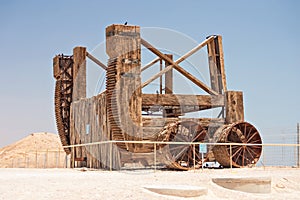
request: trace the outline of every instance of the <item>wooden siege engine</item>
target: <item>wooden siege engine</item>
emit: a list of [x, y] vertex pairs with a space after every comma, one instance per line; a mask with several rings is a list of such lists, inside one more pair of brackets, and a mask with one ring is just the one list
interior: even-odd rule
[[[106, 52], [109, 57], [107, 65], [101, 62], [87, 51], [85, 47], [75, 47], [72, 56], [58, 55], [53, 59], [54, 76], [56, 80], [55, 95], [55, 113], [58, 132], [67, 154], [71, 154], [71, 167], [77, 167], [108, 168], [119, 169], [129, 163], [139, 162], [145, 166], [160, 165], [175, 169], [185, 170], [202, 167], [203, 162], [215, 160], [225, 167], [245, 167], [256, 164], [262, 152], [260, 135], [255, 127], [244, 120], [243, 93], [239, 91], [227, 91], [222, 42], [222, 37], [218, 35], [211, 36], [175, 61], [172, 55], [163, 53], [141, 37], [139, 26], [119, 25], [113, 25], [106, 27]], [[207, 47], [210, 87], [180, 66], [180, 63], [203, 47]], [[106, 75], [106, 90], [96, 96], [86, 98], [86, 62], [88, 58], [101, 67]], [[208, 94], [203, 95], [193, 94], [175, 94], [173, 88], [173, 73], [174, 69]], [[187, 113], [206, 110], [220, 107], [220, 114], [214, 118], [188, 118], [182, 117]], [[164, 63], [159, 72], [143, 83], [141, 79], [141, 73], [158, 62]], [[144, 94], [142, 89], [158, 78], [162, 80], [164, 76], [164, 90], [162, 90], [162, 81], [160, 81], [160, 92], [153, 94]], [[158, 57], [145, 66], [141, 67], [141, 45], [146, 48]], [[208, 146], [208, 152], [201, 158], [199, 150], [199, 144], [204, 143], [224, 143], [220, 145]], [[152, 117], [153, 111], [160, 111], [160, 116]], [[91, 145], [78, 145], [78, 144], [96, 143]], [[177, 142], [167, 144], [162, 142]]]

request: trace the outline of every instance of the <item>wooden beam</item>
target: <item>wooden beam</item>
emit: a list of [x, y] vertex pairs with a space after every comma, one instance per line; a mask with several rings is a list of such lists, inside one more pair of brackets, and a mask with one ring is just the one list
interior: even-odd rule
[[145, 106], [152, 106], [156, 105], [165, 106], [204, 106], [217, 107], [224, 106], [225, 104], [223, 95], [193, 95], [163, 94], [142, 94], [142, 105]]
[[84, 47], [75, 47], [73, 50], [73, 85], [74, 83], [73, 92], [73, 96], [72, 100], [75, 101], [79, 100], [82, 98], [86, 98], [86, 48]]
[[212, 40], [209, 44], [208, 42], [207, 48], [209, 64], [210, 77], [211, 83], [211, 88], [216, 91], [220, 94], [224, 94], [227, 91], [226, 80], [224, 65], [224, 61], [222, 43], [222, 37], [218, 35], [214, 36], [214, 40]]
[[[173, 92], [173, 71], [172, 69], [170, 70], [169, 71], [165, 73], [165, 94], [172, 94]], [[173, 55], [171, 54], [167, 54], [168, 57], [173, 60]], [[169, 66], [170, 64], [171, 66], [171, 63], [165, 62], [165, 67]]]
[[190, 56], [202, 48], [209, 43], [214, 39], [214, 36], [212, 36], [208, 38], [201, 43], [199, 45], [195, 47], [184, 55], [177, 60], [176, 61], [177, 65], [178, 64], [183, 61]]
[[232, 123], [244, 121], [244, 114], [243, 97], [243, 93], [239, 91], [227, 91], [225, 94], [225, 99], [226, 117], [225, 119], [227, 124]]
[[155, 59], [151, 61], [143, 67], [142, 67], [141, 71], [143, 71], [147, 69], [153, 65], [161, 59], [158, 57], [156, 58]]
[[86, 51], [86, 56], [98, 65], [103, 69], [106, 70], [107, 68], [107, 66], [100, 61], [91, 54], [87, 52]]
[[[168, 57], [162, 53], [148, 42], [141, 38], [141, 44], [143, 45], [151, 51], [162, 59], [172, 64], [160, 72], [151, 78], [146, 82], [142, 85], [143, 87], [147, 85], [154, 80], [159, 77], [164, 73], [168, 71], [173, 67], [182, 74], [190, 80], [195, 84], [201, 88], [205, 91], [209, 93], [209, 94], [218, 95], [218, 93], [213, 90], [206, 85], [191, 74], [182, 68], [175, 62]], [[158, 76], [156, 75], [161, 74]], [[172, 66], [171, 67], [171, 68], [168, 67]], [[163, 71], [165, 72], [161, 73]], [[148, 84], [145, 84], [146, 83]]]
[[169, 65], [167, 68], [165, 68], [158, 73], [153, 76], [142, 84], [142, 88], [146, 86], [159, 77], [165, 73], [173, 68], [173, 65]]
[[222, 80], [223, 90], [224, 94], [227, 90], [227, 88], [226, 77], [225, 73], [224, 58], [223, 48], [222, 41], [222, 36], [218, 35], [217, 37], [218, 41], [219, 57], [220, 61], [220, 67]]

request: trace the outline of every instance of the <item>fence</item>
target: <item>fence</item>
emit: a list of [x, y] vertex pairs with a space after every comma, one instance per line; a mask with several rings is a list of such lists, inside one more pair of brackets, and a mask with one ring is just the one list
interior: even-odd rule
[[[92, 143], [73, 145], [67, 147], [79, 147], [85, 146], [87, 150], [91, 148], [91, 146], [96, 145], [116, 145], [116, 143], [124, 143], [153, 144], [153, 148], [154, 150], [152, 156], [154, 165], [150, 166], [144, 166], [144, 168], [158, 169], [156, 168], [161, 165], [158, 164], [158, 158], [157, 151], [158, 153], [157, 145], [186, 145], [191, 146], [194, 148], [193, 154], [193, 158], [197, 157], [201, 157], [201, 151], [202, 150], [195, 150], [195, 149], [199, 148], [203, 145], [207, 146], [208, 152], [212, 149], [212, 147], [220, 145], [225, 146], [223, 145], [229, 146], [230, 150], [228, 150], [230, 158], [232, 158], [234, 153], [233, 147], [258, 146], [262, 146], [262, 152], [259, 160], [257, 161], [256, 166], [261, 167], [269, 167], [273, 166], [286, 167], [300, 167], [299, 162], [300, 157], [299, 156], [299, 151], [300, 145], [298, 144], [254, 144], [228, 143], [205, 143], [193, 142], [195, 143], [187, 142], [167, 142], [133, 141], [104, 141], [100, 142]], [[114, 155], [110, 152], [109, 158], [111, 164]], [[129, 165], [135, 168], [141, 168], [141, 165]], [[137, 160], [131, 159], [132, 163], [137, 163], [139, 162], [138, 158]], [[112, 170], [113, 170], [111, 165], [106, 168]], [[100, 163], [102, 158], [99, 158]], [[230, 167], [233, 167], [231, 162]], [[196, 153], [200, 155], [195, 155]], [[194, 160], [194, 165], [196, 164]]]
[[12, 156], [6, 159], [3, 159], [0, 164], [0, 167], [5, 168], [65, 168], [70, 165], [70, 157], [66, 155], [66, 153], [62, 150], [45, 150], [47, 151], [31, 150], [33, 151], [19, 152], [18, 152]]
[[[71, 160], [71, 156], [66, 154], [63, 150], [49, 150], [43, 151], [33, 150], [35, 151], [20, 152], [15, 156], [0, 163], [0, 167], [9, 168], [66, 168], [70, 167]], [[294, 167], [299, 167], [299, 152], [300, 144], [254, 144], [257, 146], [262, 146], [262, 153], [256, 165], [256, 166], [261, 167], [271, 166]], [[156, 149], [158, 145], [185, 145], [192, 146], [194, 150], [192, 154], [199, 154], [197, 155], [193, 155], [193, 158], [197, 157], [201, 157], [201, 150], [199, 150], [199, 146], [205, 145], [209, 151], [213, 146], [224, 145], [232, 147], [235, 146], [251, 146], [251, 144], [229, 143], [201, 143], [179, 142], [160, 142], [130, 141], [126, 141], [126, 143], [134, 143], [153, 144], [153, 148], [154, 150], [151, 159], [153, 159], [153, 165], [150, 166], [150, 168], [155, 169], [160, 166], [158, 162], [158, 157], [157, 152], [161, 150]], [[74, 147], [85, 146], [88, 151], [93, 145], [114, 145], [120, 142], [124, 143], [124, 141], [102, 141], [102, 142], [74, 145], [68, 147]], [[127, 165], [133, 168], [143, 168], [143, 166], [138, 164], [140, 160], [132, 160], [132, 163]], [[232, 159], [233, 150], [229, 150], [229, 155]], [[114, 156], [111, 151], [109, 157], [111, 161]], [[107, 166], [107, 170], [108, 169], [112, 170], [112, 166]], [[149, 166], [144, 166], [144, 168], [149, 168]], [[99, 159], [101, 163], [101, 158], [99, 158]]]

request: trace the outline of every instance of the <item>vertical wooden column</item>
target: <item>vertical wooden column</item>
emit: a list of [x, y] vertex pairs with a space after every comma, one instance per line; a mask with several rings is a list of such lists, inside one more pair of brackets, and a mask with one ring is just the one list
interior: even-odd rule
[[86, 98], [86, 48], [84, 47], [75, 47], [73, 50], [73, 80], [74, 84], [73, 91], [73, 101], [76, 101], [81, 99], [82, 98]]
[[[173, 69], [169, 70], [169, 71], [165, 73], [165, 94], [173, 94]], [[166, 56], [167, 56], [171, 59], [173, 60], [173, 55], [171, 54], [166, 54]], [[167, 62], [166, 62], [165, 63], [165, 68], [171, 64]]]
[[[75, 47], [73, 50], [73, 96], [73, 102], [80, 100], [82, 98], [86, 98], [86, 48], [84, 47]], [[77, 168], [78, 167], [86, 166], [86, 163], [82, 162], [81, 158], [85, 157], [84, 147], [76, 147], [72, 149], [74, 152], [72, 153], [73, 157], [73, 161], [77, 164]], [[76, 124], [75, 123], [74, 134], [74, 144], [81, 144], [80, 133], [77, 132]]]
[[224, 59], [222, 41], [222, 37], [218, 35], [219, 36], [215, 36], [215, 39], [210, 42], [207, 46], [208, 56], [209, 62], [209, 66], [211, 83], [211, 87], [212, 89], [220, 94], [225, 94], [223, 93], [227, 91], [226, 79], [224, 65]]
[[[116, 100], [108, 103], [111, 104], [111, 108], [114, 120], [119, 128], [121, 130], [125, 140], [142, 140], [142, 134], [141, 128], [142, 124], [142, 118], [141, 111], [142, 113], [141, 82], [141, 49], [140, 28], [139, 26], [119, 25], [111, 25], [106, 28], [106, 51], [110, 59], [111, 64], [108, 67], [110, 71], [113, 66], [115, 72], [107, 74], [107, 82], [109, 85], [108, 92], [115, 96], [111, 98]], [[133, 151], [139, 145], [133, 144], [127, 146], [127, 149]], [[114, 81], [115, 88], [113, 88], [109, 81]]]
[[243, 97], [243, 93], [239, 91], [228, 91], [226, 92], [225, 93], [225, 102], [226, 116], [225, 120], [227, 124], [237, 122], [244, 121], [244, 114]]

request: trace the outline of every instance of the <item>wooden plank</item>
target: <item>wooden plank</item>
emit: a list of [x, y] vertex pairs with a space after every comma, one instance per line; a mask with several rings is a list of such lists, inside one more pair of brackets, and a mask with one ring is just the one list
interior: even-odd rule
[[73, 50], [73, 83], [74, 85], [73, 90], [73, 94], [72, 101], [76, 101], [82, 98], [85, 98], [86, 96], [86, 48], [84, 47], [75, 47]]
[[225, 100], [226, 118], [226, 123], [232, 123], [237, 122], [244, 121], [244, 114], [243, 97], [243, 93], [239, 91], [227, 91], [225, 94]]
[[176, 122], [181, 120], [190, 121], [194, 121], [198, 123], [203, 127], [207, 127], [205, 128], [212, 127], [217, 127], [222, 125], [225, 123], [224, 119], [218, 118], [181, 118], [183, 119], [177, 118], [157, 118], [143, 117], [142, 120], [143, 124], [143, 127], [154, 127], [152, 128], [158, 129], [159, 127], [163, 127], [167, 124], [172, 122]]
[[223, 89], [225, 93], [227, 91], [227, 87], [226, 78], [225, 72], [224, 59], [224, 55], [222, 41], [222, 36], [218, 35], [218, 42], [219, 54], [220, 66], [222, 81]]
[[145, 106], [152, 106], [156, 105], [165, 106], [203, 106], [218, 107], [223, 106], [225, 105], [224, 100], [224, 96], [222, 95], [189, 95], [169, 94], [142, 94], [142, 105]]
[[98, 65], [103, 69], [106, 70], [107, 68], [107, 66], [100, 61], [91, 54], [88, 52], [86, 52], [86, 56]]
[[[160, 76], [159, 79], [159, 81], [160, 85], [159, 83], [160, 88], [160, 92], [158, 93], [162, 94], [163, 92], [163, 82], [162, 78], [164, 77]], [[160, 60], [160, 67], [159, 69], [161, 72], [162, 68], [162, 60]]]
[[214, 40], [212, 40], [209, 44], [208, 42], [207, 49], [208, 53], [209, 65], [211, 84], [211, 88], [216, 91], [220, 94], [223, 94], [227, 89], [226, 82], [226, 78], [224, 66], [224, 60], [222, 42], [222, 37], [218, 35], [219, 36], [215, 36]]
[[177, 60], [176, 61], [177, 65], [178, 64], [183, 61], [190, 56], [202, 48], [214, 39], [214, 36], [212, 36], [208, 38], [201, 43], [185, 54]]
[[155, 59], [151, 61], [143, 67], [141, 68], [141, 72], [142, 72], [152, 66], [160, 60], [162, 60], [158, 57], [156, 58]]
[[[173, 73], [172, 69], [168, 71], [165, 74], [165, 94], [172, 94], [173, 92]], [[166, 56], [167, 56], [171, 59], [173, 60], [173, 55], [171, 54], [166, 54]], [[165, 62], [165, 67], [169, 66], [170, 65], [172, 64], [168, 62]]]
[[[209, 69], [210, 74], [211, 88], [221, 94], [222, 94], [222, 85], [220, 85], [222, 83], [219, 83], [219, 76], [218, 65], [216, 57], [217, 57], [216, 53], [216, 49], [215, 40], [212, 40], [207, 46], [208, 57]], [[221, 86], [221, 88], [219, 87]]]
[[[217, 95], [218, 93], [213, 90], [206, 85], [191, 74], [179, 66], [176, 62], [172, 61], [169, 57], [166, 56], [153, 46], [149, 43], [143, 39], [141, 39], [141, 43], [147, 48], [155, 54], [164, 60], [172, 64], [154, 76], [147, 81], [142, 85], [143, 87], [147, 85], [154, 80], [160, 76], [162, 75], [157, 76], [159, 75], [158, 74], [162, 74], [170, 70], [173, 67], [182, 74], [190, 80], [195, 84], [210, 94]], [[171, 68], [169, 67], [171, 66]]]

